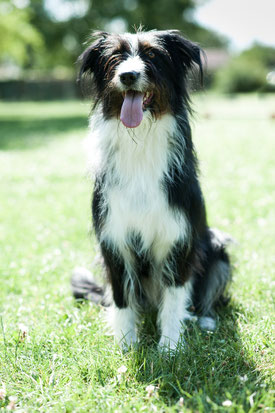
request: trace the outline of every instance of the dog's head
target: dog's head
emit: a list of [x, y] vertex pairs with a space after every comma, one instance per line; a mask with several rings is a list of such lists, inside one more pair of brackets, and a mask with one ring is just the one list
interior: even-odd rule
[[188, 106], [188, 94], [186, 88], [187, 73], [194, 65], [198, 65], [202, 77], [201, 49], [195, 44], [181, 36], [180, 32], [173, 30], [170, 31], [162, 31], [140, 32], [133, 34], [128, 33], [121, 35], [100, 32], [94, 33], [94, 41], [84, 52], [80, 57], [81, 66], [80, 73], [80, 80], [86, 74], [92, 75], [92, 88], [95, 104], [102, 102], [104, 116], [108, 118], [115, 117], [120, 118], [124, 125], [129, 128], [137, 127], [141, 122], [144, 115], [152, 115], [155, 119], [166, 113], [181, 113], [183, 105]]

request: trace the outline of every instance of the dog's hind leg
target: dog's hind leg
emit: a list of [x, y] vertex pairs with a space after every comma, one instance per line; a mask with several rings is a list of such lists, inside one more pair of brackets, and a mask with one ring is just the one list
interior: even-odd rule
[[199, 308], [199, 324], [202, 329], [213, 331], [216, 327], [215, 312], [215, 308], [219, 305], [225, 304], [229, 299], [225, 297], [224, 292], [229, 281], [231, 277], [231, 273], [229, 263], [221, 259], [213, 263], [205, 277], [204, 288], [204, 294], [200, 297], [200, 301], [196, 308]]
[[196, 274], [193, 286], [193, 304], [199, 317], [199, 324], [201, 328], [208, 330], [215, 330], [216, 326], [215, 309], [220, 305], [224, 305], [230, 300], [225, 294], [226, 287], [231, 279], [231, 268], [228, 254], [226, 251], [226, 246], [233, 241], [229, 236], [217, 230], [209, 229], [208, 231], [209, 239], [208, 237], [209, 242], [206, 254], [205, 271], [201, 274]]

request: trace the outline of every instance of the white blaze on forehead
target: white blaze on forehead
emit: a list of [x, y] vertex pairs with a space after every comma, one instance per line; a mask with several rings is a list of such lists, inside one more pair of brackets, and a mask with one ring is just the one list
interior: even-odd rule
[[131, 47], [132, 53], [135, 54], [138, 52], [139, 44], [140, 42], [144, 42], [148, 43], [153, 47], [157, 47], [159, 46], [159, 42], [156, 30], [151, 32], [141, 32], [136, 34], [126, 33], [124, 37], [129, 43]]
[[124, 36], [125, 38], [128, 42], [131, 49], [131, 51], [132, 55], [136, 55], [138, 53], [138, 49], [139, 41], [138, 36], [136, 34], [126, 33]]

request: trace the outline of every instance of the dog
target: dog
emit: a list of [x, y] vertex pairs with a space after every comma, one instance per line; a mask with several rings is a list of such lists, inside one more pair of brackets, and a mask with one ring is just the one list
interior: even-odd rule
[[[181, 341], [186, 319], [190, 318], [190, 307], [197, 317], [202, 328], [213, 331], [216, 327], [215, 312], [216, 305], [226, 302], [225, 289], [231, 277], [231, 267], [226, 247], [230, 238], [221, 232], [208, 227], [204, 200], [198, 177], [198, 163], [192, 140], [189, 118], [192, 111], [188, 89], [188, 78], [190, 71], [196, 67], [202, 78], [203, 74], [202, 51], [198, 45], [184, 38], [177, 30], [128, 33], [120, 35], [96, 31], [92, 42], [80, 57], [80, 79], [84, 80], [84, 87], [91, 89], [94, 105], [90, 123], [95, 180], [92, 205], [93, 224], [100, 247], [108, 282], [112, 293], [112, 325], [116, 339], [124, 345], [129, 346], [138, 340], [137, 326], [143, 313], [157, 310], [157, 324], [160, 330], [159, 348], [175, 350]], [[72, 281], [74, 294], [77, 298], [90, 296], [91, 301], [99, 302], [105, 291], [89, 279], [89, 275], [80, 271], [75, 273]]]

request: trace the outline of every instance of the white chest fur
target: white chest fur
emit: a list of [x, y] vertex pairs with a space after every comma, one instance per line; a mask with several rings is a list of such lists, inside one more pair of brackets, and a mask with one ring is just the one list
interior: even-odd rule
[[105, 171], [106, 183], [103, 189], [103, 196], [108, 209], [107, 218], [100, 238], [115, 245], [124, 256], [127, 252], [127, 242], [129, 234], [133, 231], [141, 236], [142, 242], [142, 249], [146, 250], [151, 249], [155, 259], [159, 263], [165, 258], [174, 243], [185, 238], [188, 230], [188, 224], [183, 213], [176, 212], [169, 207], [166, 195], [162, 187], [164, 176], [168, 176], [168, 167], [171, 154], [169, 149], [172, 138], [176, 132], [176, 126], [175, 119], [170, 115], [164, 115], [160, 121], [152, 122], [146, 115], [141, 125], [133, 130], [126, 129], [118, 120], [103, 121], [95, 116], [91, 122], [92, 134], [91, 138], [92, 144], [92, 151], [95, 159], [93, 163], [97, 173]]

